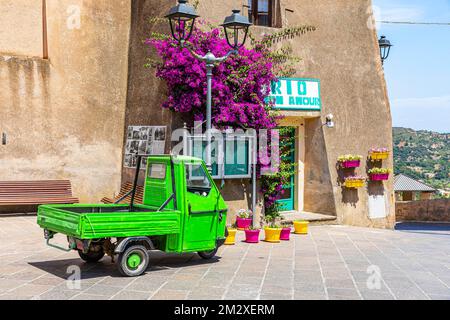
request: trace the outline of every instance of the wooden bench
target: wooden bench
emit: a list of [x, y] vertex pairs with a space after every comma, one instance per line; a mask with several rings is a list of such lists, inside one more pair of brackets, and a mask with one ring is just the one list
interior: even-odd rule
[[[124, 200], [119, 202], [122, 204], [130, 204], [131, 202], [131, 196], [130, 192], [132, 191], [133, 185], [132, 183], [125, 183], [121, 188], [120, 192], [117, 196], [113, 198], [109, 198], [105, 197], [100, 201], [106, 204], [112, 204], [123, 198], [125, 195], [129, 194], [129, 195], [123, 199]], [[143, 202], [143, 197], [144, 189], [142, 186], [138, 186], [136, 190], [135, 201], [136, 204], [142, 204]]]
[[49, 180], [45, 181], [0, 181], [0, 206], [31, 206], [47, 204], [72, 204], [80, 202], [78, 198], [73, 197], [72, 193], [71, 182], [67, 180]]

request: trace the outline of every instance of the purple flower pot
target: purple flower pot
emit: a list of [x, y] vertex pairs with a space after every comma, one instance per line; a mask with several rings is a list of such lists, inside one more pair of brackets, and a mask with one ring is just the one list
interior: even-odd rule
[[373, 181], [384, 181], [389, 179], [389, 174], [371, 174], [370, 176], [370, 180]]
[[245, 230], [249, 228], [252, 224], [253, 220], [252, 218], [243, 218], [237, 217], [236, 220], [236, 224], [238, 229], [241, 230]]
[[246, 238], [246, 242], [249, 243], [259, 243], [259, 238], [260, 232], [259, 228], [258, 230], [247, 230], [249, 229], [245, 230]]
[[345, 161], [341, 163], [342, 167], [345, 168], [355, 168], [360, 167], [361, 160], [360, 162], [360, 160], [353, 160], [349, 161]]
[[291, 240], [290, 239], [290, 236], [292, 231], [291, 228], [283, 228], [280, 235], [280, 240], [287, 241]]

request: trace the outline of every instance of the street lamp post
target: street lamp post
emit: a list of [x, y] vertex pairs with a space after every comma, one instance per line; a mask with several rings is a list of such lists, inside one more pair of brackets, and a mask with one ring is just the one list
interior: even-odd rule
[[[211, 140], [212, 120], [212, 85], [213, 69], [215, 65], [224, 61], [229, 58], [232, 54], [237, 54], [239, 49], [244, 45], [248, 34], [249, 27], [252, 25], [246, 17], [240, 15], [240, 10], [233, 10], [233, 15], [226, 17], [223, 26], [228, 45], [232, 48], [224, 57], [217, 57], [210, 51], [204, 56], [198, 54], [186, 44], [192, 34], [196, 20], [199, 16], [193, 7], [187, 4], [187, 0], [178, 0], [178, 5], [172, 8], [166, 18], [169, 18], [172, 36], [178, 43], [182, 47], [188, 49], [194, 57], [200, 61], [205, 62], [207, 73], [207, 89], [206, 132], [207, 137], [206, 164], [209, 171], [212, 172]], [[240, 32], [244, 32], [244, 37], [242, 42], [238, 41]]]

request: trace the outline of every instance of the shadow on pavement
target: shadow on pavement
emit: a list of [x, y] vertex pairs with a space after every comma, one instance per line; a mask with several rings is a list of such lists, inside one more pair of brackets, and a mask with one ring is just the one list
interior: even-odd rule
[[[63, 279], [68, 279], [68, 277], [74, 273], [73, 267], [80, 267], [82, 281], [107, 276], [122, 278], [123, 277], [118, 271], [115, 264], [111, 262], [111, 258], [105, 256], [99, 263], [87, 263], [80, 259], [53, 260], [37, 262], [29, 262], [29, 265], [54, 275]], [[181, 255], [165, 254], [158, 252], [153, 252], [152, 255], [147, 273], [162, 271], [172, 269], [191, 267], [214, 264], [219, 262], [222, 257], [218, 256], [210, 260], [205, 260], [194, 254], [185, 254]]]
[[450, 236], [450, 223], [437, 223], [415, 222], [402, 222], [395, 225], [395, 230], [405, 232], [418, 233], [422, 234], [437, 235]]

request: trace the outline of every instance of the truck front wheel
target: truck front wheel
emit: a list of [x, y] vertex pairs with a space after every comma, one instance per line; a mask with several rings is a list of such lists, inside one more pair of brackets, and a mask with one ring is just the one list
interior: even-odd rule
[[91, 251], [86, 254], [84, 253], [80, 250], [78, 250], [78, 255], [79, 253], [80, 258], [86, 262], [91, 263], [95, 263], [99, 261], [103, 258], [105, 254], [103, 250], [97, 251], [98, 252]]
[[198, 252], [198, 255], [202, 258], [206, 260], [209, 260], [215, 257], [217, 253], [218, 249], [218, 248], [215, 249], [210, 251], [206, 251]]
[[124, 252], [120, 253], [117, 262], [117, 266], [119, 271], [123, 276], [132, 277], [136, 277], [142, 275], [146, 270], [149, 264], [149, 255], [147, 250], [144, 246], [140, 245], [132, 245], [127, 248]]

